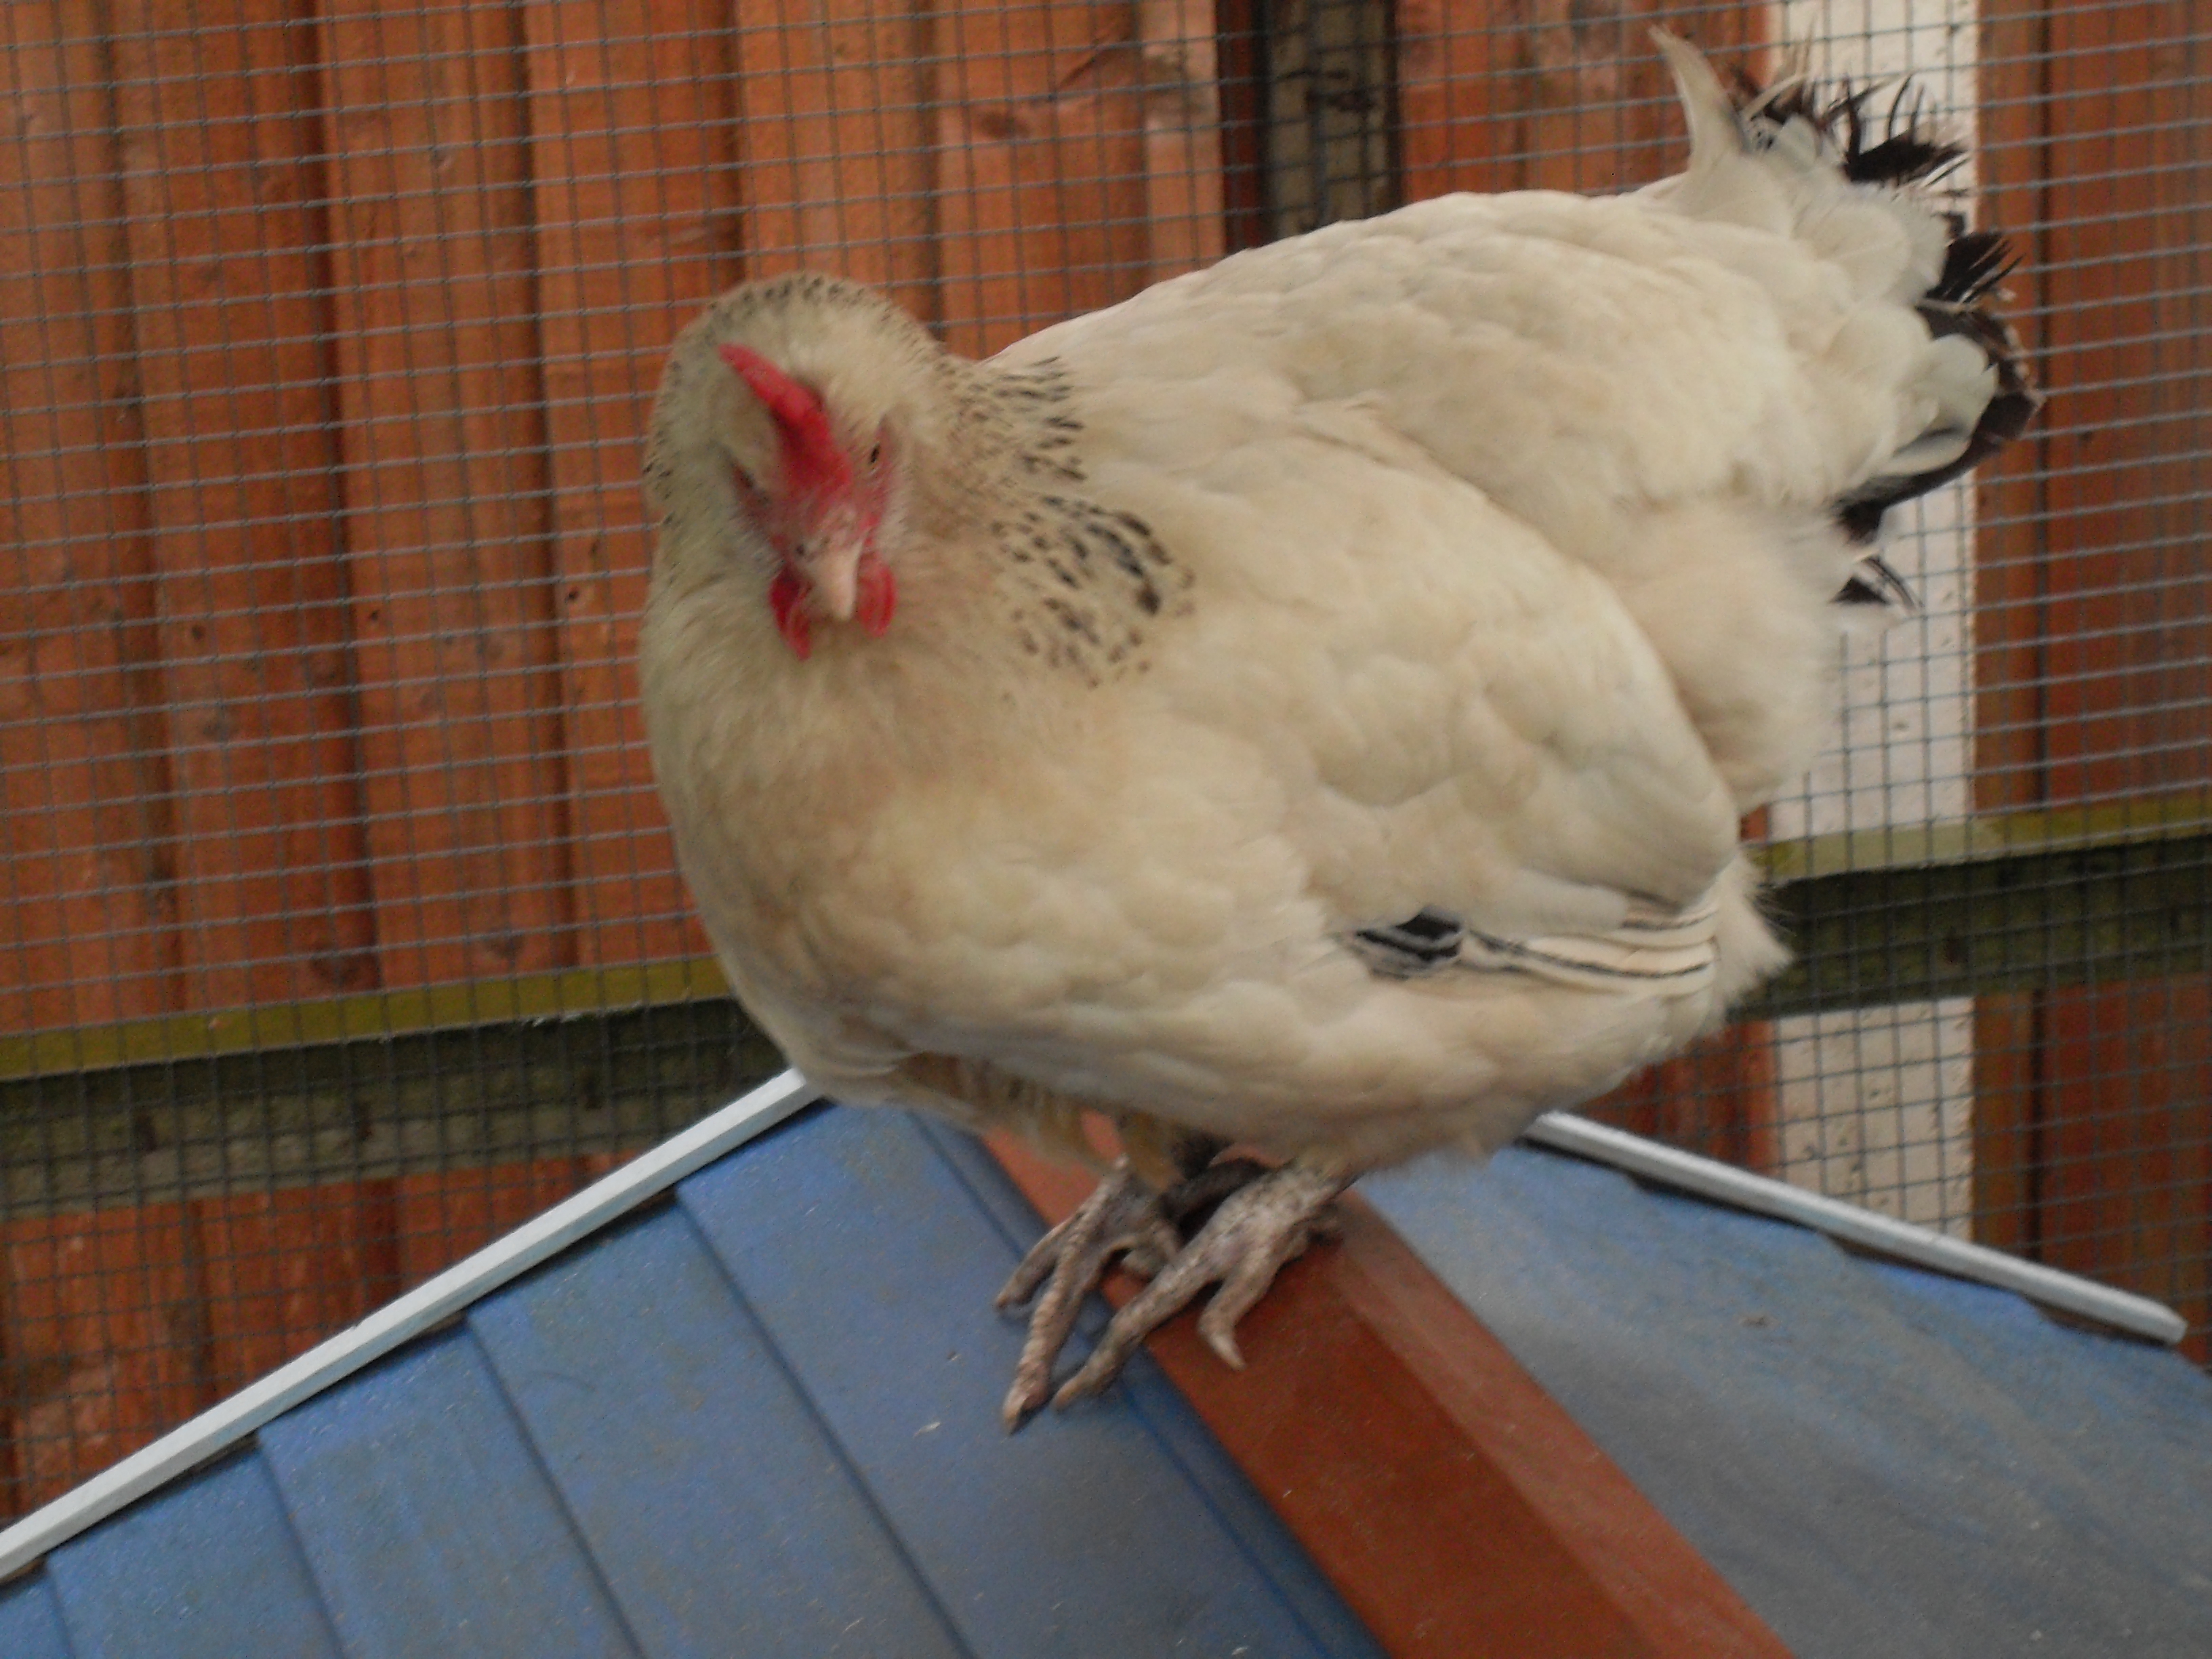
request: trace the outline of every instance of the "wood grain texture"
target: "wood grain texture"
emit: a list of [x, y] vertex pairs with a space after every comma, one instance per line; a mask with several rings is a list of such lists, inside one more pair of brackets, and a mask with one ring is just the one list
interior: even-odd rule
[[345, 577], [338, 542], [323, 245], [309, 20], [296, 0], [242, 0], [216, 28], [185, 0], [118, 0], [111, 14], [137, 343], [152, 498], [151, 526], [174, 809], [186, 1006], [207, 1009], [366, 989], [375, 970], [352, 747]]
[[934, 321], [939, 314], [929, 111], [937, 67], [929, 60], [927, 13], [903, 0], [830, 0], [804, 26], [776, 0], [742, 0], [736, 41], [745, 185], [745, 275], [757, 278], [798, 268], [827, 270], [884, 289], [917, 318]]
[[578, 959], [584, 966], [696, 954], [706, 947], [675, 870], [672, 848], [649, 779], [632, 669], [651, 548], [636, 483], [640, 442], [668, 343], [701, 305], [738, 278], [738, 155], [730, 33], [721, 11], [702, 0], [530, 0], [523, 6], [538, 297], [552, 488], [556, 614], [559, 623]]
[[322, 13], [325, 141], [333, 198], [333, 322], [364, 802], [382, 984], [401, 986], [509, 975], [571, 964], [567, 805], [549, 539], [550, 526], [519, 9], [510, 5], [425, 8], [409, 0], [329, 0]]
[[200, 1325], [190, 1218], [182, 1205], [170, 1204], [0, 1224], [0, 1346], [9, 1361], [15, 1486], [10, 1497], [17, 1512], [36, 1507], [151, 1440], [204, 1404], [204, 1328]]
[[[1780, 1656], [1785, 1651], [1764, 1625], [1560, 1408], [1368, 1207], [1355, 1198], [1346, 1203], [1346, 1238], [1293, 1264], [1239, 1329], [1249, 1369], [1231, 1372], [1198, 1339], [1188, 1316], [1156, 1333], [1147, 1347], [1378, 1639], [1398, 1659], [1555, 1659], [1560, 1655]], [[1090, 1189], [1090, 1176], [1044, 1160], [1019, 1142], [994, 1136], [991, 1150], [1048, 1220], [1065, 1215]], [[1117, 1276], [1107, 1293], [1118, 1306], [1134, 1287]]]
[[[2141, 0], [2087, 8], [1995, 7], [1984, 31], [1984, 125], [1992, 218], [2014, 234], [2023, 263], [2008, 283], [2049, 403], [2037, 428], [1983, 486], [1978, 585], [1977, 804], [1984, 810], [2114, 800], [2203, 783], [2212, 772], [2202, 711], [2212, 692], [2212, 590], [2202, 578], [2201, 470], [2212, 433], [2212, 318], [2197, 253], [2212, 208], [2212, 94], [2192, 62], [2187, 6]], [[2049, 1261], [2172, 1301], [2197, 1328], [2191, 1351], [2204, 1353], [2208, 1262], [2212, 1261], [2212, 1123], [2203, 1106], [2212, 1090], [2212, 981], [2198, 977], [2061, 992], [1983, 1011], [1978, 1047], [2013, 1051], [1978, 1083], [1978, 1211]]]
[[195, 1200], [190, 1206], [201, 1275], [195, 1287], [205, 1307], [195, 1323], [206, 1332], [208, 1394], [218, 1398], [265, 1374], [366, 1315], [400, 1289], [397, 1250], [394, 1182], [386, 1180], [329, 1183]]
[[0, 10], [0, 97], [13, 113], [9, 141], [0, 144], [0, 1029], [26, 1032], [168, 1012], [179, 994], [167, 771], [156, 703], [149, 505], [134, 368], [129, 278], [110, 64], [93, 0], [32, 0]]
[[1126, 5], [1048, 0], [951, 0], [933, 15], [943, 321], [947, 344], [970, 356], [986, 356], [1048, 323], [1116, 302], [1146, 284], [1152, 258], [1145, 224], [1147, 186], [1143, 53], [1136, 13]]

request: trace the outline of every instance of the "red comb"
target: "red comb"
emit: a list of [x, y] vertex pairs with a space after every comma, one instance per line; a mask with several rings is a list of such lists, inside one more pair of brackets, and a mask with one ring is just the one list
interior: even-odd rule
[[762, 355], [741, 345], [726, 344], [719, 349], [725, 363], [741, 379], [775, 420], [784, 441], [787, 495], [817, 495], [849, 491], [854, 483], [851, 465], [836, 441], [819, 397]]

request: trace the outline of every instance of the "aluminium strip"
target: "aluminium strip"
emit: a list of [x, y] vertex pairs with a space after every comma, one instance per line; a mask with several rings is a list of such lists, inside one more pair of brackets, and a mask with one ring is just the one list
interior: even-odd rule
[[1525, 1133], [1525, 1139], [1548, 1148], [1587, 1158], [1712, 1201], [1812, 1228], [1847, 1243], [1945, 1273], [2016, 1292], [2040, 1304], [2168, 1346], [2179, 1342], [2189, 1328], [2180, 1315], [2160, 1303], [2025, 1260], [1568, 1114], [1553, 1111], [1538, 1118]]
[[[37, 1564], [46, 1553], [165, 1484], [216, 1457], [290, 1408], [376, 1360], [820, 1098], [799, 1073], [787, 1070], [733, 1103], [1, 1532], [0, 1583]], [[1538, 1118], [1526, 1139], [1722, 1203], [1790, 1221], [1937, 1270], [2017, 1291], [2038, 1302], [2170, 1345], [2185, 1334], [2185, 1322], [2163, 1305], [1560, 1112]]]
[[820, 1096], [796, 1071], [787, 1071], [550, 1209], [0, 1532], [0, 1583], [29, 1567], [54, 1548], [179, 1475], [210, 1460], [294, 1407], [360, 1370], [809, 1105]]

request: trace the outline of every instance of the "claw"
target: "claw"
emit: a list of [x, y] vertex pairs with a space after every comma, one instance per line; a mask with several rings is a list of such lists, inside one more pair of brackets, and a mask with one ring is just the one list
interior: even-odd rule
[[1028, 1333], [1002, 1412], [1002, 1419], [1010, 1432], [1043, 1404], [1051, 1390], [1051, 1368], [1081, 1311], [1083, 1301], [1119, 1257], [1134, 1268], [1155, 1270], [1176, 1258], [1182, 1243], [1157, 1193], [1125, 1164], [1117, 1167], [1072, 1214], [1037, 1241], [999, 1292], [994, 1303], [1002, 1311], [1027, 1302], [1044, 1287], [1031, 1314]]
[[1098, 1393], [1109, 1384], [1145, 1337], [1188, 1304], [1206, 1285], [1218, 1281], [1222, 1287], [1199, 1321], [1200, 1334], [1227, 1365], [1241, 1370], [1244, 1363], [1234, 1339], [1235, 1326], [1264, 1295], [1282, 1267], [1328, 1228], [1328, 1206], [1350, 1182], [1294, 1163], [1245, 1182], [1227, 1196], [1196, 1237], [1176, 1253], [1143, 1291], [1121, 1309], [1086, 1362], [1052, 1397], [1056, 1408]]

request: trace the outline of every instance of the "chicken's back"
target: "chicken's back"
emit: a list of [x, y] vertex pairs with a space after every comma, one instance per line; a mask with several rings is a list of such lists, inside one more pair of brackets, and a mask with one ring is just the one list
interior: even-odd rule
[[2003, 258], [1996, 238], [1967, 233], [1914, 185], [1951, 151], [1920, 132], [1899, 133], [1869, 149], [1850, 102], [1822, 106], [1813, 94], [1732, 103], [1696, 55], [1670, 49], [1692, 123], [1693, 155], [1686, 173], [1635, 194], [1592, 198], [1545, 192], [1446, 197], [1247, 252], [1018, 343], [1006, 362], [1058, 361], [1085, 390], [1085, 417], [1112, 428], [1111, 443], [1146, 467], [1206, 466], [1255, 422], [1291, 403], [1374, 422], [1610, 583], [1667, 662], [1680, 693], [1746, 812], [1802, 774], [1834, 708], [1836, 599], [1878, 535], [1882, 509], [1953, 475], [2018, 431], [2034, 406], [2009, 333], [1984, 304]]

